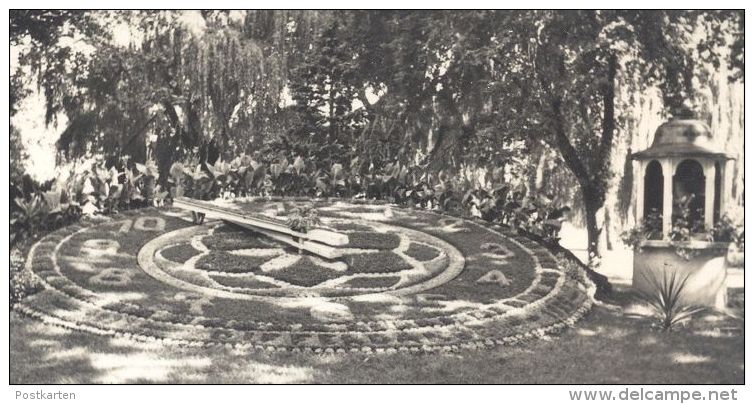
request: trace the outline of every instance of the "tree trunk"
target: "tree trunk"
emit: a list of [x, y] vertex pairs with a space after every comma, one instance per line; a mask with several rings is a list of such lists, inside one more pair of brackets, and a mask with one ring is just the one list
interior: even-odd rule
[[599, 251], [599, 239], [601, 231], [598, 225], [597, 218], [597, 213], [602, 206], [602, 204], [598, 197], [589, 189], [584, 189], [582, 186], [582, 193], [584, 201], [584, 205], [586, 220], [588, 240], [588, 244], [587, 249], [589, 257], [589, 262], [600, 256]]
[[613, 251], [613, 244], [611, 226], [611, 218], [609, 209], [604, 209], [604, 221], [603, 228], [605, 232], [605, 241], [606, 245], [605, 246], [607, 251]]
[[[550, 91], [550, 86], [545, 74], [539, 76], [542, 89], [548, 97], [553, 119], [554, 138], [551, 143], [559, 152], [564, 161], [577, 180], [582, 194], [587, 225], [588, 243], [587, 249], [590, 262], [599, 257], [599, 239], [601, 231], [597, 221], [597, 213], [605, 204], [606, 180], [609, 173], [610, 153], [616, 128], [615, 113], [615, 82], [618, 66], [616, 54], [611, 54], [608, 59], [607, 76], [601, 90], [604, 103], [603, 110], [601, 138], [597, 150], [577, 150], [569, 137], [569, 127], [563, 109], [563, 100], [561, 96]], [[564, 55], [560, 54], [558, 70], [562, 79], [565, 69]], [[582, 109], [582, 117], [586, 122], [590, 121], [588, 111]], [[586, 153], [595, 154], [593, 158], [581, 158]]]

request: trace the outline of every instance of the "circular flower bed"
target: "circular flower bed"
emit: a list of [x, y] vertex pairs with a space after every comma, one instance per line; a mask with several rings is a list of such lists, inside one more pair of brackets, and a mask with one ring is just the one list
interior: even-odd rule
[[593, 287], [584, 275], [565, 274], [548, 250], [530, 240], [498, 227], [424, 211], [403, 209], [388, 205], [333, 201], [270, 200], [261, 198], [224, 202], [223, 206], [247, 212], [286, 212], [304, 204], [314, 204], [325, 228], [349, 235], [349, 243], [341, 248], [341, 258], [329, 260], [290, 247], [262, 235], [217, 221], [194, 226], [189, 213], [173, 209], [148, 209], [130, 212], [96, 224], [77, 224], [52, 233], [33, 246], [26, 263], [30, 270], [40, 278], [45, 289], [17, 305], [20, 311], [44, 321], [96, 333], [190, 345], [225, 345], [260, 349], [326, 352], [435, 352], [514, 343], [558, 331], [577, 320], [592, 304]]

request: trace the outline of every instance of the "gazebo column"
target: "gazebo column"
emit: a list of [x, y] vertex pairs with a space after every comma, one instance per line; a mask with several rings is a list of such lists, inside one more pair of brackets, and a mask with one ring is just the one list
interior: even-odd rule
[[715, 177], [715, 170], [714, 161], [710, 160], [704, 162], [705, 188], [704, 218], [705, 229], [710, 230], [714, 224], [714, 217]]
[[673, 197], [673, 178], [675, 169], [673, 159], [667, 158], [662, 160], [663, 180], [663, 200], [662, 223], [662, 233], [665, 240], [669, 239], [668, 235], [672, 227]]
[[639, 160], [638, 163], [639, 168], [638, 183], [638, 188], [636, 194], [636, 224], [640, 223], [644, 218], [644, 209], [645, 199], [644, 201], [645, 176], [646, 164], [644, 160]]

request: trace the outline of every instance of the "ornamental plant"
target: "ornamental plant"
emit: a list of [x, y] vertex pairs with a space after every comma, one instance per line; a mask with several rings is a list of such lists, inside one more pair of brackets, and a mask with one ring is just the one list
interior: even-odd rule
[[670, 331], [676, 326], [684, 323], [691, 319], [693, 315], [704, 310], [704, 307], [686, 305], [682, 304], [680, 299], [690, 274], [684, 276], [679, 275], [677, 271], [668, 269], [668, 264], [665, 262], [661, 277], [656, 276], [654, 271], [642, 272], [642, 277], [651, 285], [652, 293], [643, 293], [642, 297], [652, 308], [652, 316], [661, 330], [666, 332]]
[[201, 164], [184, 165], [180, 163], [174, 163], [170, 170], [170, 181], [173, 185], [173, 191], [172, 196], [177, 197], [184, 196], [201, 200], [209, 200], [214, 199], [220, 194], [219, 189], [220, 181], [216, 180], [209, 170], [204, 168]]
[[312, 206], [301, 206], [293, 209], [287, 220], [287, 224], [292, 230], [303, 233], [307, 233], [313, 227], [321, 223], [318, 213]]
[[[739, 251], [743, 251], [744, 243], [744, 230], [742, 225], [738, 224], [727, 214], [722, 216], [711, 229], [705, 229], [700, 220], [693, 220], [687, 203], [681, 203], [675, 210], [679, 213], [674, 216], [671, 229], [668, 234], [669, 244], [674, 247], [676, 254], [687, 259], [692, 258], [696, 251], [688, 248], [688, 241], [695, 240], [714, 242], [734, 242]], [[636, 251], [641, 251], [641, 244], [646, 240], [662, 240], [661, 230], [662, 226], [662, 215], [654, 209], [636, 227], [628, 229], [621, 234], [622, 242]]]
[[160, 205], [167, 194], [156, 184], [157, 172], [155, 163], [139, 164], [125, 158], [109, 165], [101, 158], [77, 160], [60, 169], [56, 179], [41, 184], [26, 176], [19, 178], [11, 178], [11, 193], [13, 197], [10, 208], [10, 224], [11, 246], [26, 239], [36, 237], [40, 232], [51, 231], [74, 222], [83, 215], [106, 214], [123, 210], [156, 205]]
[[744, 230], [743, 226], [735, 222], [728, 214], [722, 216], [711, 230], [710, 234], [715, 241], [728, 242], [733, 242], [739, 251], [744, 251]]
[[280, 149], [262, 149], [270, 152], [256, 152], [254, 156], [243, 154], [228, 162], [219, 160], [213, 164], [201, 163], [194, 157], [175, 164], [171, 168], [169, 182], [173, 196], [187, 196], [199, 199], [230, 198], [243, 196], [336, 197], [382, 200], [402, 205], [447, 212], [455, 215], [476, 217], [532, 233], [552, 243], [558, 243], [557, 231], [547, 221], [564, 208], [540, 195], [532, 197], [523, 186], [514, 187], [506, 182], [501, 168], [490, 171], [482, 178], [445, 171], [433, 172], [425, 168], [400, 162], [380, 163], [363, 159], [357, 156], [350, 159], [315, 158], [321, 155], [302, 147], [290, 147], [294, 150]]
[[638, 225], [625, 231], [621, 235], [622, 241], [628, 246], [636, 250], [640, 249], [641, 243], [645, 240], [654, 240], [662, 238], [662, 214], [657, 211], [657, 209], [652, 209]]
[[23, 261], [20, 257], [15, 259], [11, 258], [11, 264], [9, 282], [9, 292], [10, 306], [12, 307], [19, 302], [25, 297], [36, 293], [41, 290], [43, 287], [37, 278], [29, 271], [22, 266]]

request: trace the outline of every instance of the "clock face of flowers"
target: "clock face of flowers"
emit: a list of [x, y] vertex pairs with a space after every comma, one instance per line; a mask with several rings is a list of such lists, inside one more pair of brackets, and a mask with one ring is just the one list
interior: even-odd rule
[[451, 279], [463, 271], [464, 261], [462, 254], [450, 244], [423, 232], [382, 223], [352, 219], [324, 218], [322, 225], [348, 236], [349, 243], [339, 247], [341, 256], [335, 259], [322, 258], [244, 228], [218, 222], [176, 230], [155, 238], [144, 246], [140, 265], [148, 274], [178, 288], [208, 296], [255, 300], [263, 297], [286, 298], [351, 296], [387, 292], [398, 296], [430, 289]]
[[338, 247], [338, 258], [328, 259], [290, 246], [262, 234], [224, 222], [209, 220], [200, 226], [193, 223], [189, 212], [169, 208], [140, 210], [99, 221], [70, 226], [45, 237], [31, 249], [27, 265], [43, 282], [45, 289], [22, 303], [20, 310], [46, 321], [91, 332], [191, 345], [229, 344], [236, 347], [343, 352], [358, 350], [395, 350], [424, 351], [511, 343], [557, 331], [578, 318], [591, 305], [589, 282], [578, 272], [564, 270], [546, 249], [527, 239], [502, 228], [419, 210], [409, 210], [383, 204], [255, 199], [225, 203], [223, 207], [241, 212], [252, 212], [282, 219], [296, 207], [313, 205], [321, 219], [318, 227], [348, 235], [348, 243]]

